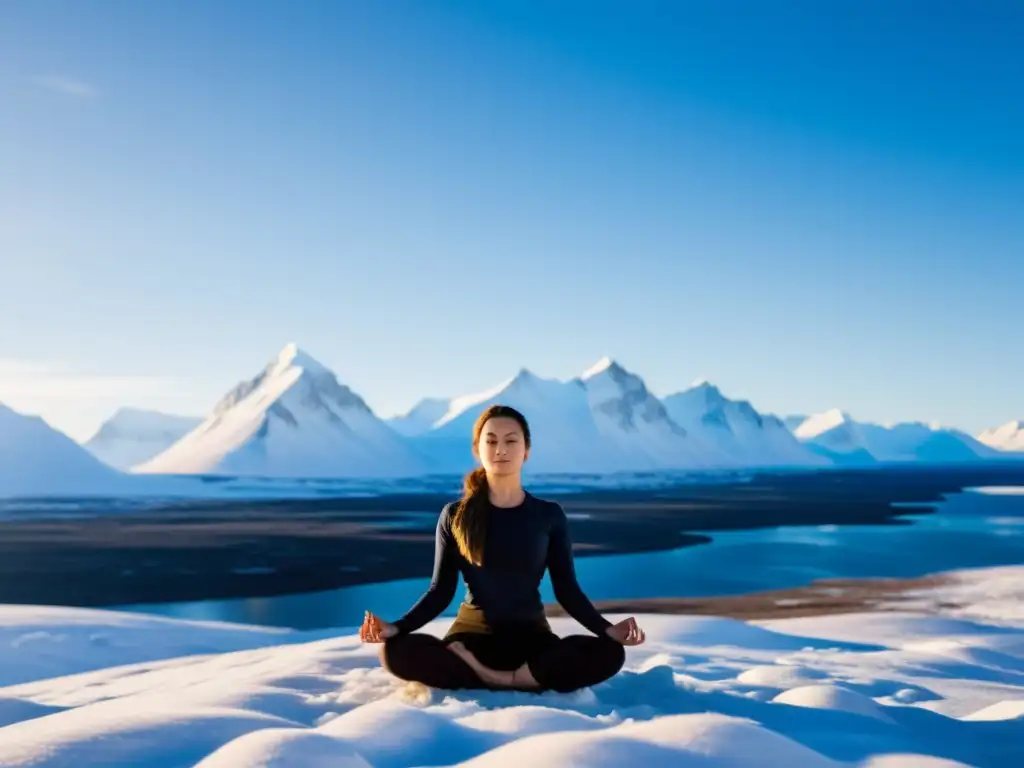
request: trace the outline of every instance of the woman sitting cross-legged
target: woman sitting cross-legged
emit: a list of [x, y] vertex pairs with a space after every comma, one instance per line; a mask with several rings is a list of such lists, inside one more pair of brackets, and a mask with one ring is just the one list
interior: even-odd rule
[[[443, 508], [436, 530], [435, 564], [429, 589], [405, 615], [391, 624], [367, 611], [359, 636], [365, 642], [382, 643], [382, 665], [398, 678], [441, 689], [509, 689], [568, 692], [596, 684], [616, 675], [625, 662], [624, 646], [641, 644], [646, 637], [632, 617], [614, 625], [601, 616], [583, 593], [576, 578], [566, 516], [559, 504], [535, 497], [522, 488], [521, 471], [531, 446], [530, 428], [522, 414], [507, 406], [495, 405], [484, 411], [473, 428], [473, 453], [483, 464], [466, 477], [464, 498]], [[538, 587], [547, 568], [557, 600], [591, 635], [556, 636], [546, 619]], [[467, 587], [467, 596], [443, 639], [416, 631], [442, 613], [454, 599], [460, 571]]]

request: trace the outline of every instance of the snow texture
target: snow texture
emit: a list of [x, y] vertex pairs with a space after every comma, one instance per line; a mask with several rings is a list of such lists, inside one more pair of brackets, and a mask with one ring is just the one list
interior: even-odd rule
[[127, 478], [95, 457], [68, 436], [52, 427], [40, 417], [22, 414], [0, 404], [0, 497], [33, 496], [68, 496], [105, 494], [120, 487]]
[[611, 359], [604, 358], [584, 373], [580, 379], [586, 391], [592, 415], [599, 433], [619, 451], [637, 457], [637, 467], [645, 465], [654, 468], [672, 468], [732, 465], [731, 458], [714, 443], [690, 432], [673, 420], [663, 403], [650, 392], [640, 377], [628, 371]]
[[427, 432], [448, 412], [451, 403], [450, 399], [438, 398], [424, 398], [405, 414], [387, 419], [387, 423], [398, 433], [408, 437], [416, 436]]
[[[628, 651], [625, 670], [608, 682], [571, 694], [435, 691], [394, 680], [381, 670], [374, 646], [360, 645], [352, 628], [315, 634], [134, 616], [108, 611], [7, 606], [0, 613], [0, 765], [51, 768], [70, 765], [229, 768], [240, 766], [319, 766], [371, 768], [418, 766], [622, 766], [783, 766], [876, 768], [1023, 765], [1024, 761], [1024, 567], [963, 571], [951, 585], [920, 596], [941, 607], [956, 601], [961, 615], [881, 613], [749, 622], [712, 617], [642, 616], [648, 644]], [[581, 630], [570, 619], [554, 619], [553, 628], [562, 634]], [[425, 630], [440, 635], [447, 622], [435, 622]]]
[[[838, 409], [806, 418], [791, 431], [779, 417], [760, 413], [746, 400], [731, 400], [706, 380], [665, 398], [655, 396], [640, 377], [607, 356], [570, 381], [543, 378], [526, 369], [486, 391], [450, 398], [425, 398], [406, 414], [384, 421], [331, 371], [294, 344], [289, 344], [253, 378], [240, 383], [224, 396], [197, 426], [194, 419], [122, 408], [85, 446], [112, 468], [129, 470], [135, 475], [216, 476], [254, 482], [272, 480], [385, 482], [465, 472], [475, 464], [470, 445], [472, 424], [486, 407], [501, 402], [523, 411], [530, 423], [535, 443], [525, 473], [534, 478], [564, 474], [615, 479], [639, 473], [724, 471], [909, 461], [940, 462], [1006, 458], [1020, 434], [1020, 422], [1011, 422], [985, 439], [1000, 442], [1000, 451], [959, 431], [914, 423], [885, 426], [857, 422]], [[22, 448], [25, 426], [0, 433], [1, 449], [19, 455], [0, 469], [0, 496], [75, 493], [188, 495], [188, 488], [133, 484], [123, 475], [100, 472], [56, 431], [46, 440], [53, 450], [44, 450], [39, 428]]]
[[471, 449], [472, 428], [479, 415], [491, 405], [502, 404], [515, 408], [525, 415], [530, 425], [533, 447], [525, 469], [529, 473], [589, 472], [625, 471], [633, 468], [622, 464], [627, 457], [607, 447], [592, 416], [586, 388], [580, 380], [564, 381], [542, 378], [523, 368], [515, 376], [488, 390], [451, 399], [445, 412], [429, 431], [414, 439], [422, 452], [433, 457], [439, 470], [464, 471], [473, 464]]
[[917, 422], [904, 422], [891, 425], [882, 425], [857, 421], [844, 411], [833, 409], [809, 417], [792, 432], [799, 440], [825, 454], [847, 459], [847, 463], [894, 462], [928, 462], [932, 463], [963, 462], [1000, 458], [1004, 455], [959, 430]]
[[978, 435], [978, 440], [982, 443], [998, 450], [1010, 452], [1024, 452], [1024, 420], [1012, 420], [995, 429], [986, 430]]
[[416, 475], [424, 469], [421, 461], [397, 433], [374, 414], [361, 397], [337, 380], [336, 375], [291, 343], [254, 378], [240, 383], [223, 397], [203, 423], [161, 454], [134, 468], [139, 473], [204, 474], [275, 477], [390, 477]]
[[804, 466], [827, 465], [831, 462], [802, 445], [779, 418], [760, 414], [748, 401], [728, 399], [715, 385], [704, 382], [689, 389], [664, 398], [664, 405], [672, 419], [692, 433], [701, 435], [735, 465], [768, 467], [773, 466]]
[[469, 441], [472, 425], [481, 412], [494, 403], [509, 404], [527, 415], [535, 440], [528, 471], [546, 473], [648, 472], [662, 470], [699, 470], [762, 466], [823, 466], [833, 462], [800, 444], [777, 418], [759, 414], [748, 402], [727, 400], [714, 386], [704, 383], [662, 400], [649, 391], [642, 378], [606, 356], [575, 378], [567, 381], [543, 378], [526, 369], [489, 390], [453, 398], [424, 400], [409, 413], [392, 422], [402, 432], [413, 436], [423, 452], [435, 457], [438, 470], [462, 471], [472, 464]]
[[84, 445], [89, 452], [112, 467], [125, 471], [158, 455], [202, 423], [202, 418], [166, 414], [158, 412], [128, 408], [119, 408]]

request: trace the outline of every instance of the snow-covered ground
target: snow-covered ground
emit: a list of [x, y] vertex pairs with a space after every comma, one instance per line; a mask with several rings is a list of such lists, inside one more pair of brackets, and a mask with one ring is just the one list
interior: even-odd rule
[[[1024, 566], [961, 572], [953, 585], [918, 595], [922, 606], [946, 615], [887, 613], [751, 622], [709, 617], [644, 616], [648, 644], [628, 651], [625, 671], [607, 683], [570, 695], [431, 691], [394, 681], [380, 669], [374, 646], [360, 645], [352, 628], [312, 634], [219, 624], [202, 624], [92, 610], [4, 607], [0, 620], [0, 766], [332, 766], [532, 766], [801, 766], [1024, 766]], [[555, 630], [566, 634], [579, 628], [569, 620], [557, 619]], [[443, 633], [446, 620], [428, 626], [428, 632]]]

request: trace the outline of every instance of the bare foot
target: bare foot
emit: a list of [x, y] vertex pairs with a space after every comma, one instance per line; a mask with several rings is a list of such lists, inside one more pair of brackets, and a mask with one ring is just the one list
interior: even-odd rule
[[487, 686], [504, 688], [511, 687], [513, 683], [513, 673], [495, 670], [483, 664], [460, 642], [456, 641], [449, 644], [448, 649], [462, 659]]
[[460, 642], [456, 641], [447, 646], [450, 650], [464, 660], [484, 683], [492, 687], [525, 690], [535, 690], [541, 686], [533, 676], [527, 664], [514, 671], [503, 671], [495, 670], [484, 665]]

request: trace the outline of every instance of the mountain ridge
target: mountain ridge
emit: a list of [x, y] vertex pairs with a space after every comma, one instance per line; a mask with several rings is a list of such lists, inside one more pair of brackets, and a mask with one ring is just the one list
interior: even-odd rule
[[569, 379], [546, 378], [523, 366], [492, 387], [451, 397], [424, 397], [405, 413], [381, 420], [364, 399], [303, 348], [289, 342], [251, 378], [241, 380], [218, 399], [202, 422], [160, 453], [132, 466], [139, 473], [318, 474], [367, 477], [462, 472], [475, 464], [469, 445], [472, 424], [486, 406], [500, 402], [518, 408], [529, 418], [535, 441], [527, 472], [599, 472], [829, 466], [895, 460], [947, 461], [1000, 456], [999, 452], [955, 431], [940, 431], [926, 425], [900, 424], [888, 427], [858, 422], [840, 408], [798, 419], [759, 412], [749, 400], [728, 398], [718, 386], [706, 379], [696, 380], [689, 388], [660, 397], [651, 392], [643, 378], [607, 354]]

